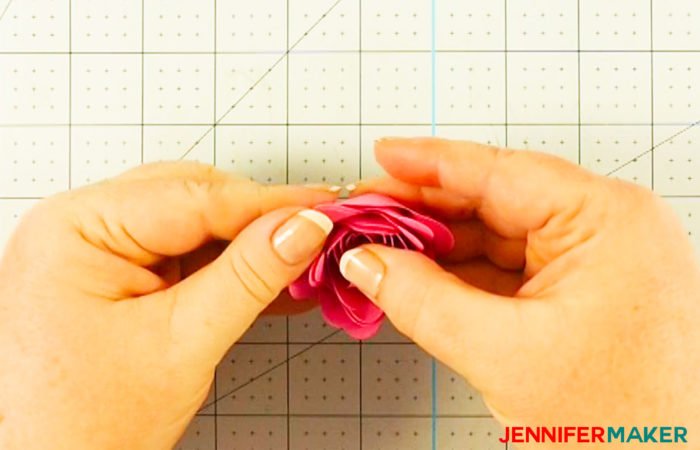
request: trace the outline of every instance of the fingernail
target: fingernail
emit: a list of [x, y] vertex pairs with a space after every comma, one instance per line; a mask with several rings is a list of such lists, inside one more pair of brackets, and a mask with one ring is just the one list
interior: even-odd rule
[[385, 143], [386, 142], [390, 141], [406, 139], [406, 137], [392, 136], [385, 136], [375, 140], [375, 144]]
[[308, 259], [316, 253], [322, 245], [326, 238], [333, 228], [333, 222], [325, 215], [315, 210], [307, 209], [299, 212], [292, 217], [275, 232], [272, 242], [275, 250], [282, 260], [289, 264], [297, 264]]
[[351, 192], [357, 189], [357, 187], [358, 187], [356, 183], [352, 183], [347, 185], [346, 184], [345, 189], [349, 192]]
[[337, 193], [341, 191], [343, 187], [336, 185], [331, 185], [319, 183], [320, 184], [307, 184], [303, 186], [310, 189], [326, 191], [333, 193]]
[[343, 276], [371, 299], [375, 298], [379, 291], [380, 284], [385, 274], [385, 268], [383, 263], [376, 255], [369, 251], [358, 247], [345, 252], [342, 256], [339, 264], [339, 268]]

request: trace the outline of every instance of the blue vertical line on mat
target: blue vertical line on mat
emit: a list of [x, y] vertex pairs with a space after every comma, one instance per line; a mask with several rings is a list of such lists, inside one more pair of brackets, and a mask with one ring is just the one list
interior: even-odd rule
[[[436, 137], [436, 0], [431, 0], [431, 135]], [[434, 357], [431, 361], [431, 434], [432, 450], [437, 450], [437, 370], [437, 365]]]

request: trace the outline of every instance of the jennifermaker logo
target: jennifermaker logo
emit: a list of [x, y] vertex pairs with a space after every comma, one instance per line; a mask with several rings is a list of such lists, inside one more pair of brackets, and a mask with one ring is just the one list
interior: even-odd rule
[[687, 443], [687, 429], [683, 427], [660, 426], [648, 427], [565, 427], [506, 427], [504, 436], [498, 439], [503, 443], [653, 443]]

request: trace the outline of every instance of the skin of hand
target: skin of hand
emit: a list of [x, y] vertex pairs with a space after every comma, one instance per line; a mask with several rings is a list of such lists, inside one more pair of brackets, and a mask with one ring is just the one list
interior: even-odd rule
[[[391, 177], [361, 182], [353, 195], [369, 192], [385, 193], [448, 219], [456, 236], [456, 249], [440, 265], [417, 253], [372, 245], [344, 254], [340, 267], [346, 277], [382, 308], [396, 328], [462, 376], [483, 394], [484, 401], [500, 422], [508, 426], [685, 426], [693, 449], [700, 443], [700, 394], [697, 383], [700, 372], [700, 271], [689, 238], [670, 207], [651, 191], [623, 181], [598, 176], [558, 158], [534, 152], [506, 150], [473, 143], [422, 138], [380, 140], [375, 147], [376, 158]], [[561, 448], [537, 444], [535, 448]]]
[[208, 393], [218, 361], [281, 290], [301, 274], [317, 254], [333, 224], [328, 218], [306, 207], [336, 199], [336, 193], [293, 186], [264, 186], [226, 174], [204, 164], [158, 164], [143, 166], [106, 182], [58, 195], [43, 201], [27, 214], [7, 246], [0, 270], [0, 449], [164, 449], [173, 447]]

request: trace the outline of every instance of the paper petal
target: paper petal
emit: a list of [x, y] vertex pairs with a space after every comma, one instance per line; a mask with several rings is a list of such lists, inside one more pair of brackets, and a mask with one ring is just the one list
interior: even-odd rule
[[363, 214], [354, 217], [345, 224], [351, 230], [358, 233], [395, 233], [398, 231], [392, 223], [388, 222], [386, 218], [375, 214], [370, 215], [368, 214]]
[[313, 287], [317, 287], [321, 286], [325, 282], [324, 277], [326, 269], [325, 265], [326, 265], [327, 256], [323, 251], [314, 261], [309, 269], [309, 284]]
[[429, 227], [430, 227], [434, 235], [433, 238], [433, 244], [437, 253], [443, 255], [450, 252], [453, 248], [455, 244], [454, 236], [448, 227], [442, 223], [428, 216], [415, 214], [416, 219], [420, 221]]
[[[423, 241], [413, 233], [411, 229], [402, 225], [399, 223], [395, 223], [395, 225], [400, 231], [399, 235], [411, 245], [414, 249], [419, 251], [423, 251], [425, 247]], [[391, 220], [396, 220], [394, 219], [388, 219]]]
[[319, 299], [321, 306], [321, 311], [324, 318], [328, 324], [334, 327], [343, 329], [347, 334], [356, 339], [367, 339], [375, 335], [384, 321], [380, 320], [374, 323], [358, 325], [353, 322], [343, 311], [334, 295], [324, 290], [320, 292]]
[[365, 339], [375, 334], [383, 321], [384, 313], [360, 292], [349, 284], [340, 274], [338, 266], [341, 257], [347, 250], [366, 243], [378, 243], [394, 247], [418, 250], [431, 257], [449, 252], [454, 245], [454, 238], [450, 230], [441, 222], [412, 210], [393, 199], [377, 194], [365, 194], [345, 201], [320, 205], [316, 208], [330, 217], [336, 224], [321, 253], [302, 276], [289, 287], [290, 293], [294, 298], [304, 298], [314, 295], [318, 296], [324, 318], [332, 326], [343, 329], [349, 335], [357, 339]]
[[362, 213], [362, 211], [345, 206], [346, 201], [342, 203], [331, 203], [321, 204], [316, 207], [317, 210], [323, 213], [329, 217], [333, 222], [339, 222], [347, 219], [351, 217]]
[[373, 323], [351, 328], [345, 330], [348, 334], [355, 339], [361, 340], [365, 340], [371, 338], [377, 333], [383, 322], [384, 321], [380, 321]]
[[292, 298], [296, 300], [301, 300], [312, 299], [317, 297], [317, 289], [313, 287], [309, 284], [309, 271], [307, 270], [303, 275], [291, 284], [288, 288], [289, 293]]
[[348, 328], [357, 326], [349, 317], [345, 312], [334, 293], [330, 290], [326, 288], [319, 291], [319, 302], [321, 306], [321, 311], [323, 316], [327, 323], [337, 328], [347, 329]]
[[376, 206], [406, 209], [406, 206], [391, 198], [380, 194], [369, 193], [354, 197], [349, 199], [341, 203], [344, 205], [355, 207], [362, 209]]
[[344, 308], [347, 314], [353, 322], [359, 325], [376, 322], [384, 316], [384, 312], [380, 309], [358, 290], [350, 285], [346, 282], [338, 280], [333, 283], [334, 291], [339, 301]]
[[414, 218], [410, 215], [401, 214], [396, 211], [389, 210], [385, 212], [387, 219], [392, 221], [392, 223], [400, 223], [403, 227], [408, 228], [424, 237], [427, 239], [432, 239], [434, 235], [434, 232], [432, 228], [421, 220], [422, 217], [417, 215]]

